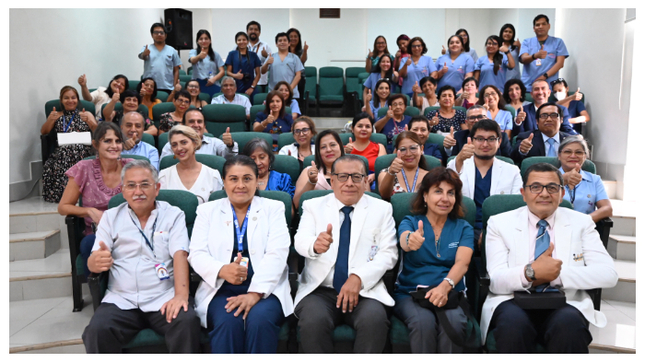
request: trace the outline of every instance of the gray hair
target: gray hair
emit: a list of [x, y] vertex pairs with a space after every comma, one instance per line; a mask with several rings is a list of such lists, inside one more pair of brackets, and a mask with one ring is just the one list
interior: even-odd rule
[[258, 149], [262, 150], [264, 152], [268, 155], [269, 159], [269, 170], [272, 169], [275, 158], [272, 148], [265, 139], [260, 138], [256, 137], [248, 141], [242, 150], [240, 154], [245, 155], [249, 157]]
[[346, 154], [342, 156], [341, 156], [334, 161], [332, 165], [331, 172], [334, 173], [335, 171], [335, 167], [338, 162], [349, 162], [353, 161], [359, 163], [361, 166], [361, 173], [367, 176], [368, 172], [365, 168], [365, 164], [364, 160], [360, 157], [356, 155], [350, 154]]
[[229, 76], [224, 76], [221, 80], [220, 84], [221, 82], [222, 86], [225, 82], [225, 81], [230, 80], [234, 82], [232, 83], [235, 83], [235, 79], [233, 77]]
[[589, 159], [589, 150], [587, 142], [584, 139], [581, 135], [572, 135], [567, 137], [561, 142], [558, 150], [558, 154], [560, 154], [564, 148], [565, 147], [570, 144], [575, 143], [579, 143], [582, 147], [585, 153], [587, 159], [588, 157]]
[[152, 165], [149, 161], [141, 159], [134, 159], [126, 164], [122, 169], [121, 176], [121, 180], [122, 184], [123, 184], [126, 171], [133, 168], [142, 168], [147, 170], [151, 173], [153, 180], [155, 184], [159, 182], [159, 178], [157, 169]]
[[486, 113], [486, 110], [484, 106], [476, 104], [476, 105], [471, 106], [467, 111], [466, 113], [470, 112], [471, 111], [481, 109], [485, 111]]

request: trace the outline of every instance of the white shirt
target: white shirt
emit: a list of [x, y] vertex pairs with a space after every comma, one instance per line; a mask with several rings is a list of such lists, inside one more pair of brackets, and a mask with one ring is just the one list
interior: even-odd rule
[[[249, 42], [247, 46], [248, 50], [256, 53], [261, 63], [264, 64], [268, 58], [262, 55], [262, 49], [266, 50], [267, 55], [271, 55], [272, 52], [268, 44], [265, 43], [258, 39], [258, 41], [254, 46]], [[259, 82], [258, 80], [258, 85], [266, 85], [267, 81], [268, 73], [266, 73], [261, 75]]]
[[248, 97], [243, 96], [237, 93], [232, 101], [228, 101], [228, 99], [222, 94], [212, 99], [211, 104], [232, 104], [244, 106], [246, 111], [246, 115], [248, 116], [250, 115], [251, 103]]
[[[205, 154], [222, 156], [223, 157], [234, 156], [238, 154], [238, 144], [234, 141], [233, 147], [229, 147], [221, 140], [217, 138], [213, 137], [206, 136], [202, 136], [202, 144], [200, 148], [194, 152], [197, 154]], [[170, 143], [168, 142], [163, 148], [159, 160], [163, 159], [166, 156], [172, 156], [173, 154]]]
[[219, 171], [202, 164], [201, 170], [199, 175], [190, 189], [187, 189], [182, 182], [177, 170], [177, 164], [176, 164], [168, 168], [161, 170], [159, 174], [159, 181], [161, 185], [161, 189], [171, 189], [188, 191], [196, 195], [200, 204], [207, 202], [211, 193], [222, 189], [223, 185]]
[[[156, 201], [156, 207], [152, 212], [143, 230], [137, 216], [129, 207], [127, 202], [117, 207], [106, 210], [99, 223], [95, 242], [92, 251], [100, 249], [99, 241], [103, 241], [111, 251], [114, 262], [109, 271], [108, 287], [102, 302], [114, 304], [123, 310], [139, 309], [144, 312], [152, 312], [160, 310], [161, 306], [174, 297], [173, 255], [178, 251], [189, 251], [189, 243], [184, 212], [180, 209], [162, 201]], [[161, 281], [154, 268], [157, 263], [164, 263], [170, 278]], [[145, 234], [153, 246], [154, 252], [148, 246], [141, 233]]]
[[[290, 156], [294, 157], [294, 158], [298, 159], [298, 153], [299, 155], [298, 146], [294, 143], [283, 146], [279, 151], [279, 155], [289, 155], [289, 152], [291, 152]], [[311, 144], [311, 155], [315, 155], [315, 144]]]

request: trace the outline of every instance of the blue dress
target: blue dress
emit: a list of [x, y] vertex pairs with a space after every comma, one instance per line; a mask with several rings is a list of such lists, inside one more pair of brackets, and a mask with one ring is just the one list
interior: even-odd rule
[[281, 173], [271, 169], [267, 185], [266, 190], [287, 192], [293, 199], [295, 191], [295, 187], [290, 176], [285, 173]]

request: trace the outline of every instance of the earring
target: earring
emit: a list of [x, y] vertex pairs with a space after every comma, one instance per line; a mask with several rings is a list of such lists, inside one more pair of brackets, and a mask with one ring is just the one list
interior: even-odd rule
[[177, 159], [176, 155], [173, 154], [173, 159]]

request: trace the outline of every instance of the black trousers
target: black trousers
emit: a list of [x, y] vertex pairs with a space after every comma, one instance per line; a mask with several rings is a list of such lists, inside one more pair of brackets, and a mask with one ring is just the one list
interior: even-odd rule
[[527, 353], [534, 352], [537, 343], [543, 344], [548, 353], [588, 353], [588, 347], [592, 340], [591, 334], [588, 328], [589, 324], [580, 311], [570, 305], [554, 310], [525, 310], [521, 308], [511, 299], [498, 305], [493, 315], [488, 333], [494, 335], [498, 352], [503, 353]]
[[152, 312], [143, 312], [138, 309], [122, 310], [114, 304], [108, 303], [101, 303], [94, 314], [82, 337], [87, 353], [120, 353], [123, 346], [130, 342], [138, 332], [146, 328], [150, 328], [165, 337], [167, 349], [172, 353], [187, 353], [200, 352], [200, 321], [190, 301], [188, 311], [181, 309], [177, 317], [168, 323], [165, 316], [158, 311]]
[[360, 297], [357, 306], [350, 312], [343, 313], [342, 308], [336, 308], [337, 292], [330, 288], [320, 287], [300, 301], [296, 307], [295, 312], [300, 330], [302, 352], [309, 353], [334, 353], [333, 332], [335, 327], [344, 323], [356, 330], [356, 338], [354, 344], [354, 353], [382, 353], [384, 349], [390, 324], [385, 306], [379, 301], [368, 298]]

